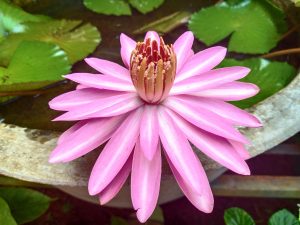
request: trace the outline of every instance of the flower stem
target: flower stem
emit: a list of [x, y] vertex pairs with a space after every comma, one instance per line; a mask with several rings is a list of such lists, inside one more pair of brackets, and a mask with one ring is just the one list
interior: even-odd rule
[[300, 48], [290, 48], [292, 49], [287, 49], [273, 52], [263, 55], [260, 57], [266, 58], [270, 58], [274, 57], [279, 56], [290, 54], [295, 54], [300, 53]]
[[284, 39], [296, 31], [300, 28], [300, 24], [297, 24], [295, 25], [280, 37], [279, 40], [280, 41]]
[[12, 91], [4, 92], [0, 92], [0, 97], [15, 96], [28, 96], [32, 95], [43, 94], [47, 92], [44, 90], [33, 90], [31, 91]]

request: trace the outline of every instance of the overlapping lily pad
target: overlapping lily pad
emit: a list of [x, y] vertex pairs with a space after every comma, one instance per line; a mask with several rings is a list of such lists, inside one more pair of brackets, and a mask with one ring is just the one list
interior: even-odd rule
[[91, 10], [95, 12], [107, 15], [114, 15], [118, 16], [123, 15], [131, 15], [131, 11], [130, 7], [125, 0], [112, 0], [108, 1], [88, 0], [84, 0], [83, 2], [86, 7]]
[[207, 8], [203, 8], [192, 16], [189, 22], [189, 28], [195, 35], [198, 39], [208, 45], [212, 45], [230, 36], [228, 50], [243, 53], [265, 53], [274, 48], [279, 40], [280, 35], [285, 31], [287, 26], [284, 19], [284, 15], [281, 11], [274, 7], [266, 1], [256, 0], [239, 0], [237, 1], [224, 1], [221, 3]]
[[107, 15], [114, 15], [118, 16], [125, 15], [131, 15], [132, 13], [130, 7], [130, 5], [142, 13], [145, 14], [152, 11], [156, 8], [160, 6], [164, 1], [165, 0], [128, 0], [130, 1], [124, 0], [111, 0], [107, 1], [91, 0], [84, 0], [84, 5], [89, 9], [95, 12]]
[[51, 20], [41, 23], [26, 23], [27, 27], [26, 31], [21, 33], [13, 34], [9, 35], [6, 40], [0, 43], [0, 64], [4, 66], [8, 65], [13, 55], [15, 50], [22, 41], [27, 40], [33, 40], [42, 41], [50, 43], [55, 43], [67, 53], [70, 63], [73, 63], [82, 59], [95, 50], [96, 47], [99, 43], [101, 38], [97, 28], [89, 24], [84, 24], [80, 21], [60, 20]]
[[164, 0], [129, 0], [129, 3], [135, 8], [142, 13], [145, 14], [152, 11], [158, 7], [162, 4], [163, 4]]
[[70, 65], [66, 53], [57, 46], [58, 45], [43, 42], [33, 41], [23, 41], [17, 48], [7, 68], [0, 67], [0, 91], [5, 92], [20, 90], [30, 90], [37, 89], [54, 82], [63, 79], [62, 75], [67, 74], [70, 70]]
[[256, 84], [260, 88], [260, 92], [256, 96], [237, 102], [232, 103], [236, 105], [241, 108], [247, 108], [261, 101], [274, 94], [289, 84], [294, 77], [296, 76], [296, 72], [295, 68], [287, 63], [283, 62], [270, 61], [265, 59], [259, 58], [253, 58], [240, 61], [233, 59], [226, 59], [221, 63], [220, 67], [237, 66], [244, 66], [251, 69], [251, 73], [240, 81], [248, 82]]
[[0, 37], [4, 37], [10, 33], [14, 33], [23, 32], [26, 28], [26, 26], [22, 23], [27, 22], [40, 22], [48, 20], [49, 18], [45, 16], [39, 15], [33, 15], [26, 12], [16, 6], [13, 5], [9, 3], [5, 0], [0, 0]]

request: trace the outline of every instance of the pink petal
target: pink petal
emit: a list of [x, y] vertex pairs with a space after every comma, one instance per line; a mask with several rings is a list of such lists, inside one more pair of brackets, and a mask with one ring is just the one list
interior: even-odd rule
[[196, 192], [190, 187], [189, 183], [186, 183], [184, 179], [176, 169], [169, 158], [167, 157], [166, 156], [169, 165], [176, 180], [179, 186], [184, 194], [193, 205], [199, 210], [206, 213], [211, 213], [213, 209], [214, 204], [214, 200], [210, 185], [206, 176], [205, 171], [204, 173], [201, 177], [201, 182], [203, 190], [203, 194], [200, 194]]
[[167, 115], [161, 107], [158, 111], [159, 129], [159, 133], [162, 144], [167, 155], [176, 169], [185, 181], [192, 188], [195, 193], [202, 194], [203, 190], [202, 181], [203, 175], [205, 178], [205, 173], [198, 159], [192, 149], [188, 141], [185, 136], [174, 124], [172, 120], [168, 114]]
[[90, 195], [95, 195], [104, 190], [107, 185], [109, 185], [119, 172], [129, 157], [137, 140], [139, 133], [140, 123], [141, 115], [142, 117], [143, 107], [131, 113], [124, 121], [106, 145], [101, 153], [94, 166], [92, 170], [88, 185], [88, 188]]
[[129, 176], [132, 166], [132, 157], [129, 157], [127, 161], [120, 171], [112, 181], [104, 190], [100, 192], [99, 196], [100, 204], [103, 205], [107, 203], [113, 199], [119, 192]]
[[90, 66], [101, 73], [107, 75], [107, 76], [111, 76], [124, 81], [131, 83], [131, 79], [129, 70], [118, 64], [110, 61], [97, 58], [85, 58], [85, 62]]
[[177, 68], [176, 72], [179, 72], [182, 67], [190, 54], [194, 39], [192, 32], [188, 31], [184, 33], [175, 41], [175, 42], [173, 46], [177, 59]]
[[84, 107], [79, 107], [72, 110], [54, 119], [53, 121], [68, 121], [81, 120], [93, 118], [104, 117], [110, 117], [120, 115], [126, 113], [135, 109], [143, 104], [145, 104], [133, 93], [129, 94], [118, 95], [111, 97], [103, 99], [98, 100], [88, 104], [84, 105]]
[[122, 94], [122, 92], [119, 92], [107, 90], [101, 90], [93, 88], [83, 88], [85, 89], [81, 89], [65, 93], [51, 100], [49, 103], [50, 108], [53, 109], [57, 110], [68, 111], [80, 106], [91, 103], [97, 100], [111, 97]]
[[150, 217], [154, 210], [157, 203], [160, 188], [161, 168], [161, 153], [160, 146], [156, 147], [156, 150], [152, 160], [148, 160], [145, 156], [138, 141], [135, 148], [134, 152], [132, 168], [131, 181], [131, 196], [134, 209], [137, 210], [137, 216], [140, 222], [143, 223]]
[[250, 69], [243, 67], [235, 66], [237, 67], [231, 67], [223, 68], [212, 70], [203, 74], [191, 77], [175, 84], [173, 86], [170, 92], [170, 95], [184, 94], [188, 94], [205, 90], [219, 86], [219, 85], [234, 81], [242, 78], [246, 76], [250, 71]]
[[249, 153], [245, 147], [245, 145], [236, 141], [230, 140], [228, 140], [229, 142], [233, 147], [238, 154], [245, 160], [250, 159], [251, 157]]
[[110, 138], [112, 134], [118, 127], [122, 119], [124, 119], [124, 116], [117, 117], [105, 118], [90, 120], [84, 125], [77, 130], [72, 136], [72, 138], [67, 139], [55, 148], [52, 152], [49, 161], [50, 163], [65, 162], [71, 161], [84, 155], [98, 147]]
[[158, 43], [158, 47], [160, 44], [160, 38], [157, 32], [153, 31], [148, 31], [145, 36], [144, 41], [146, 41], [149, 37], [151, 41], [155, 41], [154, 40]]
[[155, 105], [145, 105], [143, 114], [141, 122], [140, 133], [140, 138], [141, 148], [145, 156], [148, 160], [152, 160], [153, 157], [157, 148], [159, 137], [158, 129], [157, 110], [157, 106]]
[[223, 84], [212, 89], [205, 90], [197, 92], [191, 94], [196, 96], [214, 98], [221, 100], [228, 101], [237, 101], [249, 98], [250, 97], [255, 96], [259, 91], [259, 87], [251, 83], [246, 83], [237, 81], [233, 81], [233, 82]]
[[66, 75], [65, 78], [66, 78], [73, 81], [87, 86], [99, 89], [105, 89], [117, 91], [122, 91], [135, 92], [135, 89], [132, 83], [113, 77], [105, 75], [98, 74], [82, 73], [74, 73], [72, 74]]
[[189, 59], [191, 59], [194, 55], [194, 51], [191, 49], [189, 52], [188, 60]]
[[222, 165], [235, 172], [241, 174], [245, 175], [249, 175], [250, 173], [249, 167], [228, 141], [226, 139], [213, 135], [202, 130], [194, 126], [186, 121], [181, 117], [180, 117], [170, 110], [166, 109], [166, 111], [172, 118], [175, 123], [179, 128], [186, 136], [190, 142], [191, 142], [206, 155]]
[[196, 75], [200, 75], [202, 73], [207, 72], [214, 68], [216, 66], [225, 58], [226, 52], [226, 48], [218, 46], [214, 47], [212, 47], [199, 52], [190, 58], [189, 58], [188, 62], [187, 62], [176, 76], [175, 81], [175, 83], [183, 80]]
[[76, 86], [76, 90], [85, 89], [86, 88], [90, 88], [88, 86], [82, 85], [80, 84]]
[[200, 97], [188, 96], [176, 96], [176, 99], [179, 99], [192, 105], [200, 111], [202, 110], [200, 109], [208, 110], [222, 117], [226, 120], [236, 125], [252, 127], [261, 127], [262, 125], [258, 119], [254, 116], [246, 111], [239, 108], [223, 101], [219, 100]]
[[124, 64], [128, 69], [130, 64], [130, 59], [132, 51], [134, 50], [136, 46], [136, 42], [132, 39], [126, 35], [122, 33], [120, 37], [121, 50], [121, 54], [122, 60]]
[[86, 121], [80, 121], [78, 122], [74, 125], [72, 126], [60, 135], [58, 139], [57, 144], [59, 145], [63, 142], [69, 139], [70, 138], [72, 138], [72, 135], [80, 128], [88, 122]]
[[229, 123], [221, 117], [203, 108], [199, 109], [190, 104], [186, 103], [186, 102], [179, 99], [173, 97], [169, 97], [169, 98], [165, 100], [163, 104], [177, 113], [194, 125], [204, 130], [217, 135], [223, 137], [234, 140], [244, 143], [249, 144], [249, 141], [243, 136]]

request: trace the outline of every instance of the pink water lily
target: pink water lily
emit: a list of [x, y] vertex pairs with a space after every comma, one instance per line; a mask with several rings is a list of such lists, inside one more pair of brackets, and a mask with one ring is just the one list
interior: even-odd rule
[[136, 42], [125, 35], [121, 34], [121, 56], [125, 67], [109, 61], [96, 58], [87, 58], [85, 62], [99, 72], [98, 74], [82, 73], [74, 73], [64, 77], [80, 84], [76, 90], [58, 96], [49, 103], [51, 109], [67, 111], [54, 121], [79, 121], [60, 136], [57, 146], [50, 156], [50, 163], [68, 162], [84, 155], [101, 145], [106, 143], [92, 170], [88, 185], [89, 195], [99, 195], [101, 205], [105, 204], [116, 196], [131, 173], [131, 193], [132, 203], [140, 222], [145, 222], [151, 215], [157, 203], [160, 186], [162, 157], [163, 153], [182, 191], [194, 206], [206, 213], [212, 212], [214, 201], [210, 186], [205, 172], [190, 143], [194, 144], [201, 151], [222, 165], [239, 174], [249, 175], [250, 171], [245, 161], [250, 157], [244, 146], [250, 142], [238, 132], [236, 126], [261, 127], [259, 120], [252, 115], [226, 102], [244, 99], [255, 95], [260, 90], [253, 84], [237, 81], [250, 73], [248, 68], [238, 66], [214, 69], [225, 57], [226, 51], [225, 47], [212, 47], [194, 54], [192, 47], [194, 38], [192, 32], [185, 32], [171, 45], [166, 45], [156, 32], [148, 32], [143, 42]]

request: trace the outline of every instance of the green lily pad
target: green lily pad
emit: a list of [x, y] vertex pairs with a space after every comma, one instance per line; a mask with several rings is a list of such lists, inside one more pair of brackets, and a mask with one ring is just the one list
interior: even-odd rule
[[269, 220], [268, 225], [300, 225], [300, 223], [296, 217], [296, 216], [292, 214], [292, 213], [285, 209], [283, 209], [273, 214]]
[[[51, 199], [47, 196], [37, 191], [25, 188], [16, 188], [11, 187], [7, 188], [0, 188], [0, 197], [6, 201], [10, 208], [12, 216], [13, 216], [18, 224], [23, 224], [34, 220], [39, 217], [46, 212], [49, 206]], [[7, 223], [0, 223], [1, 224], [10, 225]], [[1, 206], [1, 199], [0, 204]], [[0, 214], [1, 216], [1, 209]]]
[[243, 209], [239, 208], [230, 208], [225, 211], [224, 216], [225, 224], [228, 225], [255, 225], [255, 223], [251, 216], [245, 211]]
[[241, 0], [232, 2], [240, 2], [237, 4], [225, 1], [217, 5], [202, 9], [193, 15], [192, 16], [189, 22], [189, 28], [199, 40], [210, 46], [230, 36], [228, 49], [231, 51], [254, 54], [259, 53], [266, 53], [276, 46], [280, 36], [287, 28], [284, 18], [284, 14], [282, 12], [265, 1], [257, 0]]
[[11, 225], [17, 225], [17, 224], [13, 217], [12, 217], [10, 209], [8, 205], [4, 199], [0, 197], [0, 224]]
[[96, 0], [84, 0], [83, 2], [86, 7], [91, 10], [95, 12], [107, 15], [114, 15], [118, 16], [123, 15], [131, 15], [131, 10], [127, 2], [123, 0], [106, 0], [102, 1]]
[[103, 1], [95, 0], [84, 0], [83, 2], [86, 7], [91, 10], [95, 12], [107, 15], [114, 15], [118, 16], [125, 15], [131, 15], [132, 13], [129, 4], [140, 12], [144, 14], [145, 14], [152, 11], [160, 6], [164, 1], [165, 0], [128, 0], [130, 1], [124, 0], [107, 0]]
[[0, 91], [5, 92], [23, 90], [30, 90], [37, 89], [54, 82], [63, 79], [61, 75], [67, 74], [70, 70], [70, 66], [67, 57], [66, 53], [57, 46], [53, 44], [35, 41], [23, 41], [16, 50], [14, 54], [8, 67], [6, 68], [0, 68]]
[[0, 45], [0, 65], [7, 66], [11, 59], [13, 55], [15, 50], [19, 45], [22, 41], [27, 40], [31, 41], [34, 40], [57, 44], [62, 49], [67, 53], [70, 63], [73, 63], [80, 60], [84, 58], [95, 50], [101, 39], [100, 34], [96, 27], [95, 27], [90, 24], [84, 24], [80, 21], [60, 20], [53, 20], [40, 23], [26, 23], [27, 27], [26, 31], [21, 33], [13, 34], [9, 35]]
[[241, 101], [235, 102], [231, 102], [235, 105], [241, 108], [247, 108], [261, 101], [274, 94], [289, 84], [296, 75], [296, 71], [295, 68], [287, 63], [283, 62], [270, 61], [265, 59], [259, 58], [253, 58], [240, 61], [233, 59], [225, 59], [220, 65], [220, 67], [237, 66], [244, 66], [250, 68], [251, 70], [250, 74], [241, 80], [241, 81], [253, 83], [257, 85], [260, 89], [260, 92], [255, 96]]
[[164, 0], [129, 0], [129, 3], [136, 9], [140, 12], [144, 14], [145, 14], [152, 11], [157, 8], [162, 4], [163, 4]]
[[26, 26], [22, 23], [27, 22], [39, 22], [48, 20], [49, 18], [45, 16], [37, 15], [33, 15], [26, 12], [16, 6], [12, 4], [11, 4], [5, 0], [0, 0], [0, 37], [6, 36], [9, 33], [15, 33], [22, 32], [26, 30]]

